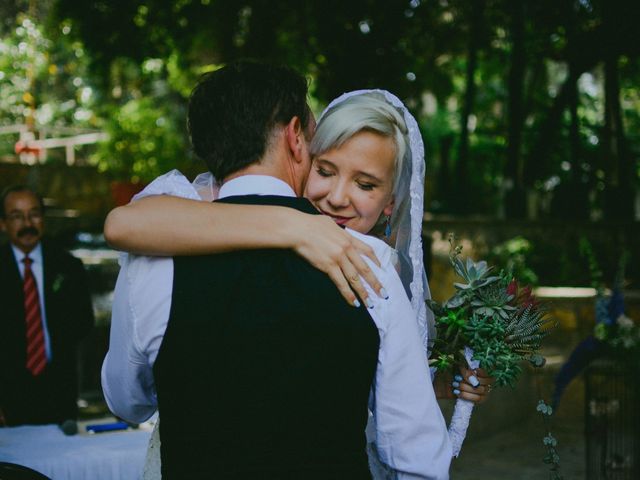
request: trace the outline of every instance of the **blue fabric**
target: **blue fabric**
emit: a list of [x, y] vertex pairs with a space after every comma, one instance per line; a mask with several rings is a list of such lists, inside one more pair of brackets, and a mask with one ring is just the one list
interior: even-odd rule
[[606, 325], [610, 325], [614, 322], [609, 314], [609, 299], [605, 297], [597, 298], [595, 305], [595, 317], [596, 323], [602, 323]]
[[556, 409], [563, 393], [566, 388], [575, 377], [590, 363], [601, 355], [605, 349], [605, 344], [591, 335], [590, 335], [577, 346], [571, 354], [568, 360], [562, 367], [556, 378], [555, 385], [555, 389], [552, 400], [552, 407]]

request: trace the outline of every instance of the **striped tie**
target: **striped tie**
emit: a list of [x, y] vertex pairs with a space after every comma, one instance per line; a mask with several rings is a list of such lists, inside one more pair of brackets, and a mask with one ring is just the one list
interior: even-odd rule
[[42, 323], [39, 296], [37, 287], [35, 277], [31, 269], [32, 259], [26, 256], [23, 260], [24, 264], [24, 283], [23, 287], [25, 303], [26, 337], [27, 350], [26, 361], [26, 367], [34, 377], [42, 373], [47, 363], [44, 333]]

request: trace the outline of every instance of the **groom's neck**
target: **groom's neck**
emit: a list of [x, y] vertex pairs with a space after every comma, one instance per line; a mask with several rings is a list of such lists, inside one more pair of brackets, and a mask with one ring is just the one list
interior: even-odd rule
[[281, 180], [289, 185], [293, 189], [297, 196], [302, 196], [302, 193], [299, 188], [292, 173], [287, 167], [287, 162], [280, 159], [266, 156], [259, 161], [229, 175], [223, 180], [223, 184], [233, 179], [248, 175], [261, 175], [270, 176]]
[[263, 166], [259, 165], [251, 165], [251, 166], [238, 171], [231, 174], [224, 179], [223, 184], [233, 179], [244, 176], [251, 175], [262, 175], [274, 177], [279, 179], [285, 182], [291, 186], [287, 178], [280, 174], [277, 169], [271, 168], [267, 168]]

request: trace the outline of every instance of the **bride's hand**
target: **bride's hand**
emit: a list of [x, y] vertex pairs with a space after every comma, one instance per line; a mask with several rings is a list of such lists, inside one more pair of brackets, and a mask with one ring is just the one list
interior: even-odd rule
[[452, 399], [461, 398], [472, 402], [476, 404], [482, 404], [487, 400], [495, 382], [495, 378], [489, 376], [486, 371], [481, 368], [475, 370], [471, 370], [463, 366], [459, 367], [460, 372], [454, 376], [448, 373], [442, 372], [437, 372], [434, 383], [434, 389], [438, 399]]
[[368, 295], [360, 277], [379, 295], [381, 295], [382, 285], [364, 260], [361, 255], [366, 256], [379, 266], [380, 264], [373, 250], [370, 246], [351, 235], [341, 228], [330, 218], [325, 216], [303, 214], [290, 231], [295, 234], [292, 247], [295, 251], [317, 269], [327, 274], [337, 287], [344, 298], [352, 305], [357, 305], [356, 293], [367, 305]]
[[470, 401], [476, 404], [482, 404], [487, 400], [495, 382], [495, 378], [489, 376], [487, 372], [481, 368], [472, 370], [460, 365], [460, 373], [454, 376], [451, 384], [453, 396]]

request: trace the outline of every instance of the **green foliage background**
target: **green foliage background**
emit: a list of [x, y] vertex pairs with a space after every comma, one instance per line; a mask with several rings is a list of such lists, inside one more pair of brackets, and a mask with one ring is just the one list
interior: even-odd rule
[[[427, 209], [431, 213], [566, 222], [612, 222], [612, 237], [637, 219], [640, 161], [640, 42], [635, 38], [640, 5], [636, 0], [393, 0], [311, 0], [303, 2], [290, 0], [98, 0], [18, 0], [0, 3], [0, 126], [25, 122], [32, 114], [38, 126], [100, 129], [109, 133], [110, 140], [89, 152], [88, 160], [113, 178], [145, 182], [175, 166], [191, 174], [202, 168], [190, 151], [184, 119], [188, 96], [199, 75], [240, 57], [290, 64], [306, 74], [310, 82], [310, 104], [317, 113], [336, 95], [354, 88], [386, 88], [397, 94], [415, 114], [424, 134], [427, 168]], [[526, 256], [559, 277], [576, 277], [577, 260], [565, 248], [559, 256], [556, 244], [534, 240]], [[16, 138], [0, 134], [0, 155], [11, 156]], [[638, 230], [626, 229], [625, 239]]]

